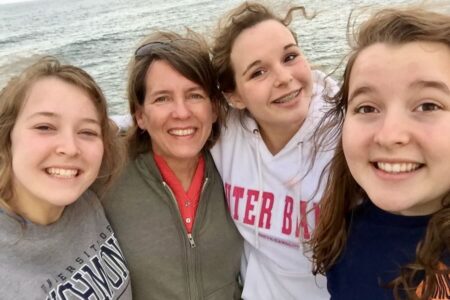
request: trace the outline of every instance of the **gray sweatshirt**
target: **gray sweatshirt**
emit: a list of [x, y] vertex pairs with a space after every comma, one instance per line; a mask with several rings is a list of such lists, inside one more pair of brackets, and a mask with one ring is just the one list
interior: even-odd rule
[[87, 191], [74, 203], [66, 207], [60, 219], [55, 223], [45, 226], [35, 224], [13, 216], [8, 215], [5, 211], [0, 210], [0, 283], [0, 299], [46, 299], [50, 300], [63, 299], [131, 299], [130, 276], [123, 256], [113, 232], [105, 217], [101, 204], [94, 193]]

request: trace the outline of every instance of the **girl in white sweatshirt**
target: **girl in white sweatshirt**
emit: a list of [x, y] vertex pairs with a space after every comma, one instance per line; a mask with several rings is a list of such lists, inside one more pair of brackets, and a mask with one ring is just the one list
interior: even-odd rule
[[219, 141], [211, 151], [224, 183], [230, 213], [245, 240], [241, 271], [244, 283], [243, 299], [329, 299], [324, 278], [313, 278], [312, 267], [302, 242], [310, 239], [319, 215], [318, 201], [321, 196], [320, 177], [332, 153], [321, 148], [312, 162], [314, 148], [312, 140], [313, 130], [325, 111], [324, 97], [333, 95], [337, 85], [318, 71], [312, 71], [298, 44], [295, 34], [287, 27], [294, 11], [301, 11], [305, 15], [303, 7], [292, 7], [284, 18], [278, 17], [266, 7], [260, 4], [246, 2], [233, 10], [221, 21], [213, 47], [213, 63], [218, 74], [220, 87], [231, 106], [226, 125]]

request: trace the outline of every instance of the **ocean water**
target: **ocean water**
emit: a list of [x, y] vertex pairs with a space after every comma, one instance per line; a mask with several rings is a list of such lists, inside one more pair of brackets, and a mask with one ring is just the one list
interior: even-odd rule
[[[4, 4], [0, 1], [0, 86], [3, 86], [10, 76], [16, 73], [35, 55], [52, 55], [83, 68], [95, 78], [105, 92], [112, 114], [122, 114], [127, 112], [125, 91], [127, 72], [127, 63], [140, 39], [153, 30], [166, 30], [183, 31], [185, 26], [209, 36], [214, 29], [218, 18], [231, 8], [237, 6], [243, 0], [80, 0], [36, 0]], [[395, 4], [409, 5], [418, 1], [404, 0], [307, 0], [289, 2], [304, 5], [308, 11], [318, 13], [314, 19], [310, 21], [297, 17], [291, 26], [298, 34], [301, 47], [312, 64], [326, 72], [332, 71], [341, 61], [348, 49], [346, 35], [347, 19], [352, 10], [361, 11], [362, 7], [383, 6]], [[281, 8], [286, 5], [286, 1], [265, 1], [275, 7]]]

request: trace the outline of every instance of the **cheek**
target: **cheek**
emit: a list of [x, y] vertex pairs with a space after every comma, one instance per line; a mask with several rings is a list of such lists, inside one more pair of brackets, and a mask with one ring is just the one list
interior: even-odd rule
[[214, 123], [217, 119], [217, 115], [211, 101], [210, 101], [202, 103], [198, 103], [190, 107], [191, 113], [192, 111], [193, 116], [201, 122], [208, 125]]
[[342, 130], [342, 146], [344, 154], [348, 164], [352, 164], [354, 158], [364, 153], [364, 149], [362, 149], [361, 132], [355, 126], [353, 122], [346, 119], [344, 122]]
[[34, 158], [37, 158], [51, 151], [51, 146], [48, 141], [44, 139], [34, 135], [21, 134], [19, 131], [15, 135], [14, 131], [11, 135], [11, 154], [13, 161], [16, 160], [30, 161]]
[[167, 118], [169, 118], [168, 114], [169, 113], [162, 109], [158, 109], [147, 108], [147, 109], [142, 111], [139, 127], [143, 130], [145, 130], [150, 133], [151, 132], [159, 131], [162, 127], [164, 122]]
[[98, 168], [101, 164], [103, 160], [104, 156], [104, 145], [102, 141], [98, 141], [100, 142], [90, 144], [86, 150], [87, 157], [91, 164], [97, 166]]

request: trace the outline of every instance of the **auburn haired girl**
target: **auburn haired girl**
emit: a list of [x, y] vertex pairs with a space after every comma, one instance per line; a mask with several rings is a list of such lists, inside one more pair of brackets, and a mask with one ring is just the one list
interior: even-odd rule
[[334, 107], [326, 116], [327, 122], [323, 123], [322, 142], [332, 136], [338, 138], [338, 146], [332, 161], [326, 189], [321, 207], [321, 218], [313, 240], [315, 273], [327, 274], [328, 289], [333, 299], [450, 299], [449, 261], [450, 237], [450, 15], [417, 8], [402, 9], [384, 9], [371, 16], [359, 29], [345, 72], [342, 87], [332, 103]]

